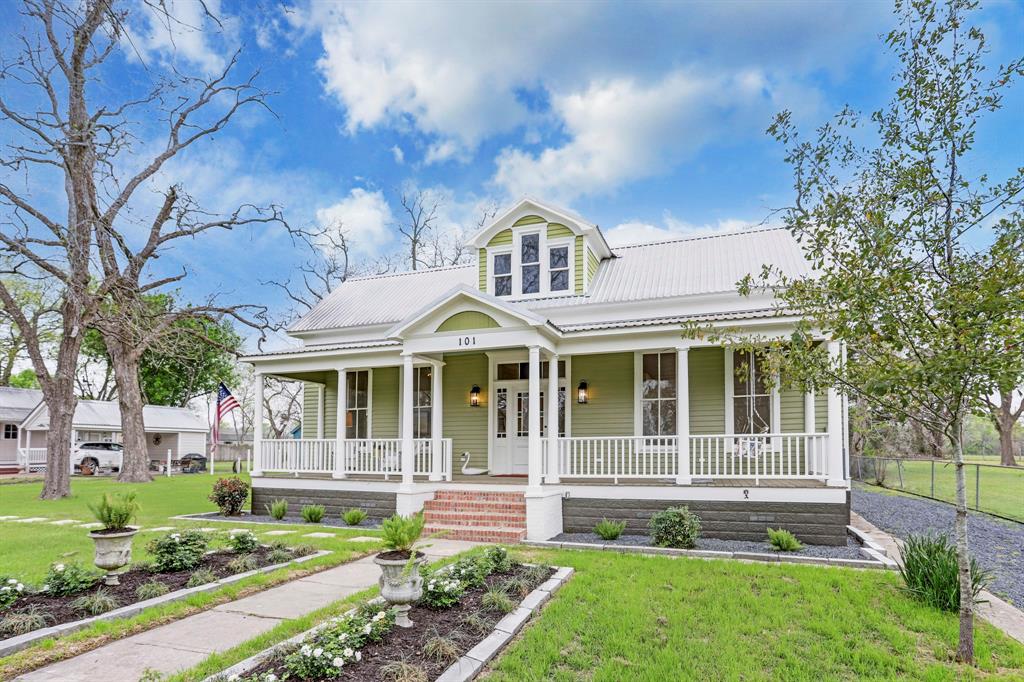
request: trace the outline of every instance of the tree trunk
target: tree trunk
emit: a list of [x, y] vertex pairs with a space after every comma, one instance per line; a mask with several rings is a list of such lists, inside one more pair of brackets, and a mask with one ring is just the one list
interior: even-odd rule
[[105, 338], [106, 344], [115, 376], [121, 420], [123, 443], [123, 461], [118, 481], [136, 483], [153, 481], [149, 469], [150, 461], [148, 453], [143, 416], [143, 408], [144, 404], [139, 376], [139, 364], [135, 356], [120, 340], [113, 338]]
[[43, 392], [49, 415], [49, 427], [46, 441], [47, 457], [43, 488], [39, 497], [46, 500], [57, 499], [70, 496], [71, 458], [74, 414], [77, 404], [74, 377], [81, 341], [81, 334], [77, 334], [77, 327], [68, 325], [65, 321], [64, 335], [58, 350], [56, 372], [43, 384]]
[[954, 529], [960, 592], [959, 614], [960, 618], [959, 639], [956, 655], [956, 660], [962, 663], [973, 664], [974, 658], [974, 603], [968, 546], [968, 519], [963, 447], [963, 417], [957, 416], [951, 426], [950, 439], [954, 458], [956, 494], [955, 502], [956, 512]]
[[1000, 448], [1000, 463], [1004, 466], [1015, 466], [1013, 435], [1014, 428], [1019, 415], [1013, 411], [1013, 390], [1000, 392], [1000, 405], [998, 409], [990, 408], [990, 416], [999, 436]]

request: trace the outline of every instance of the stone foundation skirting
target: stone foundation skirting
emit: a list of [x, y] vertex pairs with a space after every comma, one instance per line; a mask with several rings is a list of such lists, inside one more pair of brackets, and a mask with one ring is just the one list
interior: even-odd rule
[[289, 504], [288, 517], [298, 517], [303, 506], [320, 504], [324, 506], [327, 515], [335, 517], [352, 508], [359, 508], [366, 512], [369, 518], [378, 521], [391, 516], [396, 513], [396, 493], [355, 490], [304, 489], [269, 487], [254, 487], [252, 491], [252, 513], [257, 514], [265, 514], [267, 505], [271, 504], [274, 500], [285, 499]]
[[648, 522], [654, 513], [670, 507], [684, 505], [701, 517], [702, 535], [709, 538], [761, 541], [766, 538], [767, 528], [784, 528], [792, 532], [803, 542], [811, 544], [841, 546], [847, 543], [847, 526], [850, 521], [848, 492], [844, 503], [742, 501], [606, 499], [578, 497], [570, 497], [562, 501], [563, 532], [591, 532], [596, 524], [604, 518], [626, 522], [625, 534], [648, 534]]

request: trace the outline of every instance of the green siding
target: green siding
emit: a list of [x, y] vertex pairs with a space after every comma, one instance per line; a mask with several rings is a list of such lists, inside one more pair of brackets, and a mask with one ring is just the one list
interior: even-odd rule
[[[443, 437], [452, 439], [454, 472], [459, 472], [461, 454], [466, 451], [471, 452], [471, 466], [486, 468], [488, 456], [488, 412], [490, 408], [488, 400], [488, 357], [484, 353], [444, 355], [445, 364], [442, 377]], [[469, 406], [469, 391], [474, 384], [481, 386], [480, 406], [474, 407]]]
[[542, 223], [546, 222], [544, 218], [536, 215], [528, 215], [530, 216], [525, 216], [517, 220], [513, 225], [513, 227], [536, 224]]
[[725, 417], [724, 352], [722, 348], [693, 348], [689, 352], [690, 430], [692, 434], [721, 434], [725, 432]]
[[485, 249], [479, 249], [479, 290], [486, 292], [487, 290], [487, 253]]
[[319, 407], [318, 400], [318, 385], [314, 383], [303, 382], [303, 402], [302, 425], [301, 437], [305, 439], [317, 438], [318, 411]]
[[589, 388], [589, 400], [587, 404], [571, 403], [571, 420], [572, 436], [586, 437], [625, 436], [634, 434], [634, 381], [633, 352], [573, 356], [571, 361], [572, 377], [570, 384], [573, 393], [580, 380], [587, 380]]
[[324, 377], [325, 391], [324, 438], [335, 438], [337, 434], [336, 428], [337, 422], [337, 397], [338, 379], [337, 372], [327, 372]]
[[781, 431], [785, 433], [798, 433], [803, 432], [804, 426], [804, 394], [798, 389], [784, 389], [780, 388], [780, 403]]
[[511, 245], [513, 241], [513, 234], [511, 229], [506, 229], [494, 235], [488, 244], [489, 247], [508, 245]]
[[575, 240], [575, 253], [574, 258], [575, 262], [574, 266], [575, 270], [575, 290], [576, 294], [582, 294], [584, 289], [584, 240], [582, 236], [577, 236]]
[[587, 255], [587, 270], [586, 281], [587, 287], [591, 283], [598, 269], [600, 261], [591, 249], [586, 249]]
[[826, 432], [828, 426], [827, 403], [827, 394], [823, 392], [815, 394], [815, 432]]
[[436, 332], [460, 331], [465, 330], [476, 329], [497, 328], [501, 326], [491, 317], [485, 313], [474, 311], [465, 311], [454, 314], [448, 318], [437, 327]]
[[557, 223], [549, 223], [547, 233], [547, 239], [557, 239], [574, 236], [572, 230], [564, 225]]
[[372, 391], [371, 422], [372, 438], [399, 438], [400, 410], [399, 375], [400, 369], [396, 367], [386, 367], [373, 369]]

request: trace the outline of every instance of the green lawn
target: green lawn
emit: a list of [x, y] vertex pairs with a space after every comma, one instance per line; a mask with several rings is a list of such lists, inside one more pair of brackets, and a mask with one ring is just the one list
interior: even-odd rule
[[[967, 497], [969, 507], [1024, 522], [1024, 467], [969, 466], [965, 467]], [[886, 466], [884, 486], [891, 488], [928, 496], [949, 502], [955, 501], [955, 477], [953, 464], [945, 462], [934, 462], [934, 496], [932, 485], [932, 462], [904, 460], [902, 467], [902, 480], [895, 461], [889, 461]], [[874, 478], [866, 477], [867, 482], [874, 483]], [[977, 479], [980, 470], [980, 485]]]

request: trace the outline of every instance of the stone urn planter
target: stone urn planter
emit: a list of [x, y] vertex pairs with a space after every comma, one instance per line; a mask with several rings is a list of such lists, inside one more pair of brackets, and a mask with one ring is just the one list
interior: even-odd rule
[[94, 564], [107, 572], [103, 582], [108, 586], [119, 585], [119, 580], [116, 571], [129, 564], [131, 560], [132, 550], [132, 541], [139, 529], [131, 526], [121, 530], [114, 531], [103, 529], [89, 533], [89, 537], [94, 541], [95, 549]]
[[406, 628], [412, 627], [413, 623], [408, 616], [411, 604], [419, 600], [423, 592], [423, 580], [418, 568], [426, 558], [422, 552], [415, 552], [415, 558], [410, 562], [411, 555], [407, 552], [389, 551], [374, 556], [374, 562], [381, 567], [382, 573], [379, 582], [381, 596], [396, 609], [396, 625]]

